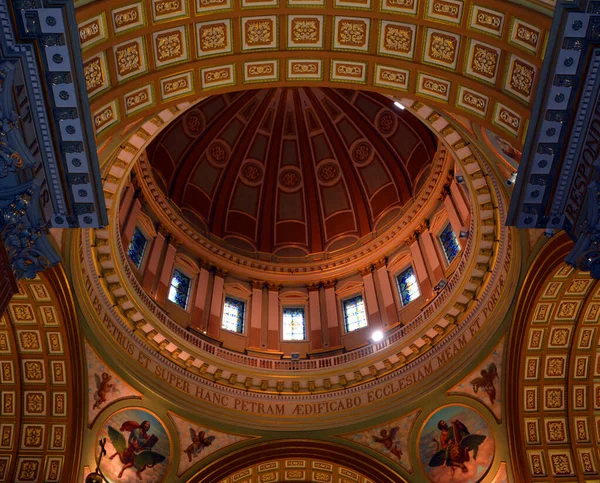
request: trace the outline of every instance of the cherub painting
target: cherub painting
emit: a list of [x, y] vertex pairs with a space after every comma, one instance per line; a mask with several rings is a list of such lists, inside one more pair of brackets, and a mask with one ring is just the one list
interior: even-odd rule
[[92, 427], [97, 417], [113, 403], [119, 400], [130, 398], [141, 398], [141, 394], [120, 378], [98, 355], [86, 341], [84, 345], [85, 349], [87, 374], [87, 403], [88, 421], [89, 427]]
[[494, 438], [487, 422], [479, 413], [465, 406], [457, 405], [451, 405], [440, 409], [432, 414], [428, 419], [422, 429], [419, 444], [419, 456], [423, 469], [431, 481], [438, 483], [472, 483], [479, 482], [486, 474], [492, 463], [494, 455]]
[[177, 475], [180, 476], [193, 466], [198, 464], [202, 464], [202, 461], [218, 451], [242, 441], [251, 439], [251, 437], [218, 431], [206, 426], [199, 426], [197, 421], [192, 421], [169, 412], [169, 416], [176, 429], [180, 448]]
[[389, 421], [383, 424], [364, 429], [359, 432], [349, 433], [340, 436], [341, 438], [366, 447], [390, 459], [392, 463], [402, 466], [407, 472], [413, 472], [413, 464], [410, 453], [408, 450], [408, 442], [416, 420], [421, 411], [417, 409], [400, 417]]
[[102, 470], [111, 482], [137, 483], [141, 481], [156, 483], [161, 482], [169, 467], [170, 455], [170, 444], [169, 437], [163, 424], [152, 414], [142, 409], [126, 409], [116, 413], [105, 422], [100, 432], [99, 439], [107, 436], [108, 442], [106, 448], [108, 457], [103, 464]]
[[189, 428], [190, 434], [191, 443], [184, 451], [187, 455], [190, 462], [197, 456], [201, 453], [203, 449], [211, 445], [214, 440], [215, 440], [215, 436], [211, 436], [205, 437], [205, 432], [199, 429], [198, 429], [197, 433], [192, 427]]
[[110, 382], [113, 377], [106, 372], [102, 372], [101, 376], [96, 373], [95, 372], [94, 376], [96, 383], [96, 390], [94, 394], [95, 404], [94, 402], [93, 409], [100, 408], [107, 400], [107, 395], [111, 392], [118, 392], [116, 385]]
[[449, 395], [460, 394], [464, 394], [479, 401], [487, 407], [494, 415], [497, 421], [501, 421], [503, 400], [503, 390], [501, 382], [502, 378], [502, 364], [503, 358], [504, 340], [502, 340], [489, 355], [477, 365], [473, 367], [473, 370], [447, 392]]
[[394, 455], [400, 460], [402, 457], [403, 453], [400, 447], [400, 442], [396, 440], [396, 436], [399, 430], [399, 427], [394, 427], [389, 430], [389, 434], [387, 429], [382, 429], [380, 432], [380, 437], [376, 436], [372, 436], [373, 442], [382, 444], [390, 453]]
[[470, 383], [472, 385], [474, 393], [477, 393], [479, 388], [482, 388], [487, 394], [489, 398], [491, 406], [492, 404], [493, 406], [496, 399], [496, 394], [495, 379], [499, 379], [498, 373], [496, 365], [493, 362], [488, 365], [486, 369], [482, 369], [480, 373], [481, 376], [471, 380]]

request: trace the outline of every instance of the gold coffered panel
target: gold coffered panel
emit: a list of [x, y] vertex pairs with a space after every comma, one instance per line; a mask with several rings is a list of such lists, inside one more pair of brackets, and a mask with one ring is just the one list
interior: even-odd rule
[[233, 51], [231, 20], [227, 19], [196, 23], [197, 58], [205, 58], [213, 56], [229, 54]]
[[288, 49], [322, 49], [324, 46], [324, 17], [321, 15], [289, 15], [287, 18], [287, 45]]
[[197, 99], [207, 89], [210, 94], [244, 89], [257, 83], [267, 86], [316, 84], [334, 86], [341, 82], [391, 95], [401, 90], [407, 97], [424, 98], [458, 114], [475, 119], [490, 129], [510, 135], [518, 141], [522, 137], [542, 62], [542, 48], [552, 19], [520, 5], [505, 4], [500, 12], [493, 0], [466, 1], [462, 0], [273, 0], [192, 0], [183, 1], [157, 0], [119, 4], [114, 0], [98, 0], [77, 9], [86, 81], [99, 136], [104, 137], [117, 130], [121, 116], [133, 120], [149, 115], [164, 104]]

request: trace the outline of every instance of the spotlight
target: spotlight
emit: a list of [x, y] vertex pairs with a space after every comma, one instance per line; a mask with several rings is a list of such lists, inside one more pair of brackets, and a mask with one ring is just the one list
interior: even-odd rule
[[517, 179], [517, 172], [513, 172], [510, 177], [505, 182], [507, 186], [511, 186], [514, 185]]
[[394, 104], [396, 106], [400, 109], [403, 110], [405, 109], [405, 106], [399, 102], [397, 101], [395, 101]]
[[462, 238], [466, 238], [468, 235], [468, 231], [465, 231], [461, 230], [460, 233], [459, 237]]
[[456, 181], [459, 183], [463, 183], [464, 181], [464, 177], [461, 175], [457, 175], [456, 177]]
[[374, 342], [378, 342], [382, 340], [384, 336], [382, 331], [378, 330], [373, 332], [371, 338]]

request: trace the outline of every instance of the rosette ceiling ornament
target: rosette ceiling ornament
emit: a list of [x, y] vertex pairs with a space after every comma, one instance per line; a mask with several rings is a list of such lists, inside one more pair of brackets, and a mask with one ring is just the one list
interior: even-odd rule
[[287, 88], [255, 90], [228, 95], [214, 96], [202, 102], [172, 123], [147, 149], [147, 161], [155, 184], [200, 234], [213, 240], [221, 240], [226, 247], [252, 257], [299, 261], [304, 258], [321, 259], [336, 251], [358, 247], [407, 213], [405, 207], [429, 178], [437, 146], [437, 139], [413, 114], [400, 110], [387, 98], [374, 94], [332, 89]]

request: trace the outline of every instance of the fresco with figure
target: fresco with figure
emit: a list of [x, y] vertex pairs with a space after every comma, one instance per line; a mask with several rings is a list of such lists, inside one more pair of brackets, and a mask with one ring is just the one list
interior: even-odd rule
[[153, 414], [141, 408], [133, 408], [118, 411], [109, 417], [104, 423], [98, 434], [98, 439], [107, 438], [106, 448], [107, 454], [102, 466], [103, 473], [111, 483], [121, 482], [125, 483], [142, 481], [155, 483], [162, 482], [169, 468], [171, 459], [171, 445], [168, 433], [163, 423]]
[[450, 405], [441, 408], [434, 412], [426, 421], [421, 431], [419, 439], [419, 456], [420, 462], [429, 479], [436, 483], [477, 483], [485, 476], [493, 461], [495, 448], [493, 435], [487, 421], [478, 413], [474, 410], [462, 405]]
[[178, 437], [180, 452], [177, 473], [178, 477], [190, 468], [214, 453], [224, 448], [232, 445], [236, 443], [255, 438], [217, 431], [198, 422], [194, 422], [181, 417], [169, 412], [169, 417], [176, 428]]
[[402, 417], [364, 431], [341, 436], [344, 439], [360, 444], [389, 458], [411, 473], [413, 468], [408, 447], [411, 431], [416, 420], [421, 411], [417, 410]]
[[97, 416], [108, 406], [118, 400], [129, 398], [141, 398], [141, 394], [118, 377], [96, 353], [86, 341], [85, 343], [85, 350], [88, 386], [88, 423], [91, 427]]
[[448, 391], [448, 395], [457, 394], [464, 394], [476, 399], [489, 408], [494, 415], [497, 421], [501, 421], [502, 415], [502, 404], [503, 400], [501, 379], [502, 375], [502, 363], [504, 347], [504, 338], [500, 343], [486, 359], [479, 364], [471, 373]]

